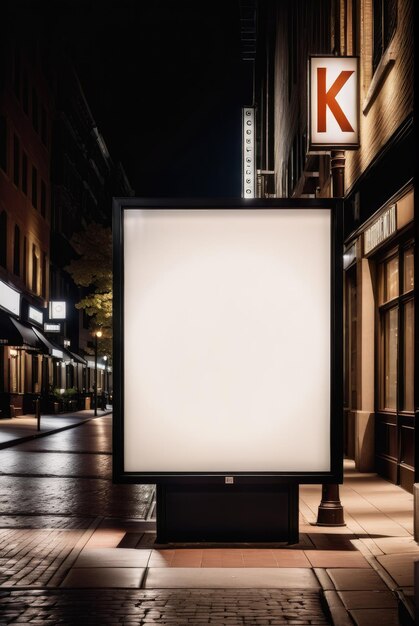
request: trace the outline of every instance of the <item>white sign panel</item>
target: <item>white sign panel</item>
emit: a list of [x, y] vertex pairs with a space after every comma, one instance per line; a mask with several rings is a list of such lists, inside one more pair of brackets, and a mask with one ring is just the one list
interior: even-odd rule
[[44, 323], [44, 331], [47, 332], [60, 333], [61, 329], [61, 327], [60, 323], [55, 324], [51, 323]]
[[250, 107], [247, 107], [242, 109], [242, 122], [243, 126], [242, 133], [242, 198], [255, 198], [255, 114], [254, 109]]
[[310, 148], [328, 148], [339, 147], [347, 149], [359, 147], [359, 94], [358, 59], [354, 57], [310, 57], [309, 62], [309, 94]]
[[331, 259], [330, 255], [331, 215], [328, 209], [259, 209], [202, 209], [198, 211], [178, 209], [132, 209], [123, 213], [124, 265], [123, 301], [124, 355], [124, 472], [326, 472], [330, 470]]
[[28, 318], [42, 325], [43, 323], [43, 312], [31, 306], [29, 306], [28, 314]]
[[19, 292], [12, 288], [2, 281], [0, 281], [0, 306], [9, 311], [17, 316], [21, 315], [20, 314], [20, 292]]
[[49, 315], [50, 319], [66, 319], [66, 302], [64, 301], [51, 301], [49, 305]]

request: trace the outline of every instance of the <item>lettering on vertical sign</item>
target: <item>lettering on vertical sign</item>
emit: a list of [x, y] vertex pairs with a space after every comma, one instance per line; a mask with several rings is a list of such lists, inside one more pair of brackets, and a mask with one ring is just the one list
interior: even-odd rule
[[253, 107], [246, 107], [242, 109], [242, 198], [255, 198], [255, 112]]
[[338, 148], [353, 149], [359, 147], [359, 100], [358, 57], [310, 57], [309, 62], [309, 129], [310, 149], [325, 149]]

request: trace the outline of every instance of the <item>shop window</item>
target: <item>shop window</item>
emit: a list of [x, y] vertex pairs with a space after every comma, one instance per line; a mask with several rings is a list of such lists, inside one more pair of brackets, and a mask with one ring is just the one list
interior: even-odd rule
[[414, 352], [413, 348], [414, 344], [414, 304], [413, 300], [409, 300], [404, 307], [404, 317], [403, 321], [404, 333], [403, 358], [403, 389], [402, 410], [405, 411], [413, 412], [414, 408]]
[[14, 233], [14, 243], [13, 266], [13, 271], [15, 275], [20, 276], [20, 231], [19, 227], [15, 224]]
[[7, 122], [5, 117], [2, 114], [0, 117], [0, 166], [4, 172], [7, 172]]
[[38, 180], [37, 182], [38, 175], [37, 170], [35, 166], [32, 166], [32, 204], [36, 209], [38, 206]]
[[2, 211], [0, 215], [0, 265], [7, 269], [7, 246], [8, 242], [7, 233], [7, 215], [5, 211]]
[[32, 389], [34, 393], [39, 393], [39, 360], [37, 355], [32, 355]]
[[41, 179], [41, 199], [40, 203], [41, 209], [41, 214], [45, 219], [46, 213], [46, 209], [47, 197], [46, 186], [45, 182]]
[[397, 0], [373, 0], [373, 71], [375, 71], [380, 61], [394, 34], [397, 24]]
[[35, 131], [38, 132], [39, 126], [39, 115], [38, 100], [38, 96], [37, 91], [35, 87], [33, 87], [32, 92], [32, 124]]
[[384, 364], [385, 371], [384, 380], [384, 401], [383, 408], [388, 409], [396, 410], [397, 406], [397, 363], [398, 341], [398, 307], [394, 307], [384, 313], [383, 317], [384, 335], [384, 355], [385, 359]]
[[28, 173], [28, 160], [27, 156], [24, 151], [22, 154], [22, 180], [21, 182], [22, 186], [22, 190], [25, 195], [27, 195]]
[[414, 384], [414, 302], [413, 294], [414, 284], [414, 254], [413, 249], [411, 245], [399, 250], [381, 262], [378, 267], [378, 284], [380, 331], [381, 339], [379, 349], [379, 409], [396, 413], [401, 412], [414, 412], [414, 398], [413, 394]]
[[19, 188], [20, 178], [20, 143], [19, 139], [16, 134], [14, 134], [13, 149], [13, 176], [14, 184]]
[[413, 290], [414, 286], [414, 261], [413, 248], [408, 248], [404, 253], [404, 266], [403, 289], [403, 293], [407, 293], [412, 290]]

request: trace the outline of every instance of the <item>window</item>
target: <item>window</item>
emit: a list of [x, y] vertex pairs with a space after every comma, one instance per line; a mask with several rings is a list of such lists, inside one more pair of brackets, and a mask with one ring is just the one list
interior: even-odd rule
[[42, 107], [41, 112], [41, 138], [42, 142], [46, 147], [47, 143], [47, 115], [45, 107]]
[[23, 245], [23, 252], [22, 273], [22, 279], [25, 284], [27, 283], [27, 266], [28, 256], [27, 252], [28, 252], [27, 238], [25, 237], [24, 236]]
[[29, 83], [27, 70], [24, 70], [23, 75], [22, 96], [22, 103], [23, 109], [26, 115], [28, 115], [29, 109]]
[[41, 214], [45, 219], [46, 213], [46, 201], [47, 203], [46, 196], [47, 198], [46, 186], [45, 182], [41, 179]]
[[7, 124], [5, 116], [0, 116], [0, 166], [4, 172], [7, 172]]
[[36, 247], [34, 243], [32, 246], [32, 291], [37, 294], [38, 288], [38, 257], [36, 251]]
[[14, 243], [13, 266], [13, 271], [15, 275], [20, 276], [20, 231], [19, 227], [15, 224], [14, 233]]
[[383, 54], [390, 42], [396, 29], [397, 23], [397, 0], [373, 0], [373, 71], [375, 71], [380, 61]]
[[33, 127], [36, 132], [38, 132], [39, 126], [39, 122], [38, 115], [39, 117], [38, 104], [38, 95], [36, 90], [33, 86], [32, 93], [32, 121]]
[[414, 412], [414, 399], [413, 395], [414, 383], [414, 299], [413, 295], [414, 283], [414, 275], [413, 271], [414, 257], [413, 245], [409, 245], [396, 251], [380, 263], [378, 267], [378, 284], [379, 314], [381, 331], [379, 387], [379, 408], [386, 411], [397, 412]]
[[38, 196], [37, 183], [37, 170], [34, 165], [33, 167], [32, 165], [32, 204], [36, 209], [38, 206], [38, 199], [37, 194]]
[[14, 184], [19, 188], [20, 178], [20, 142], [18, 137], [14, 133], [13, 152], [13, 176]]
[[2, 211], [0, 215], [0, 265], [7, 269], [7, 244], [8, 240], [7, 233], [7, 215], [5, 211]]
[[22, 190], [25, 195], [27, 195], [27, 191], [28, 165], [28, 161], [27, 156], [23, 151], [22, 156]]
[[20, 99], [20, 93], [21, 71], [21, 64], [20, 51], [16, 46], [15, 51], [14, 62], [13, 85], [14, 91], [17, 98]]
[[46, 291], [47, 284], [46, 286], [47, 276], [47, 256], [45, 252], [44, 252], [42, 256], [42, 260], [41, 279], [41, 283], [42, 297], [46, 299]]

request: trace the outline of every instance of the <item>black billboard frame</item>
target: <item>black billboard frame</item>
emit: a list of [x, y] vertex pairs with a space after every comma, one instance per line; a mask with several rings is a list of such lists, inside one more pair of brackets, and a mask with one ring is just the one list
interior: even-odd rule
[[[235, 485], [280, 484], [319, 484], [343, 482], [343, 200], [327, 198], [287, 199], [289, 198], [247, 200], [243, 199], [163, 198], [113, 198], [113, 380], [114, 384], [113, 405], [113, 482], [117, 484], [200, 485], [224, 485], [226, 476], [233, 477]], [[331, 266], [330, 287], [331, 291], [330, 368], [330, 470], [323, 472], [166, 472], [128, 472], [124, 470], [124, 400], [123, 396], [124, 382], [124, 266], [123, 216], [125, 211], [136, 209], [188, 209], [192, 210], [213, 209], [258, 209], [329, 209], [331, 216]]]

